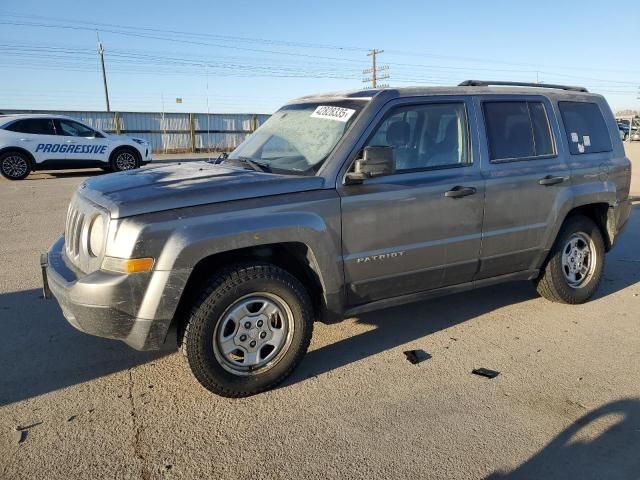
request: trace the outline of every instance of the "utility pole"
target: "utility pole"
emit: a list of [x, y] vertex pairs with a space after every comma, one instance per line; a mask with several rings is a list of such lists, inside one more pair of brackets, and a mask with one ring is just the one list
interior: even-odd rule
[[366, 55], [372, 57], [372, 67], [369, 69], [363, 70], [363, 74], [370, 74], [370, 77], [362, 79], [364, 83], [371, 83], [372, 88], [383, 87], [387, 87], [389, 84], [379, 84], [378, 81], [381, 80], [390, 79], [389, 74], [380, 72], [388, 71], [389, 67], [390, 66], [386, 65], [379, 67], [377, 65], [377, 55], [382, 54], [384, 50], [371, 49]]
[[102, 44], [99, 39], [99, 35], [96, 31], [97, 37], [97, 50], [100, 57], [102, 70], [103, 82], [105, 95], [106, 105], [107, 112], [110, 112], [110, 107], [108, 90], [106, 74], [105, 68], [104, 57], [104, 49]]

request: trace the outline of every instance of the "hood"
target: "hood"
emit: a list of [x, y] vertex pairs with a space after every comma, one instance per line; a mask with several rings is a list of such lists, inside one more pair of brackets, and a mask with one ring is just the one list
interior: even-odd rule
[[120, 218], [147, 213], [207, 204], [319, 189], [323, 188], [324, 182], [322, 177], [271, 174], [249, 170], [233, 166], [216, 165], [202, 161], [155, 166], [94, 177], [83, 182], [79, 188], [80, 195], [108, 209], [112, 218]]

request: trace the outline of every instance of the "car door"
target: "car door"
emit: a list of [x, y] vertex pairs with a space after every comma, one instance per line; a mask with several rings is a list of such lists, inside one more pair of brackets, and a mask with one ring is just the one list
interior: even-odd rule
[[483, 96], [476, 98], [477, 110], [484, 120], [480, 124], [483, 154], [488, 161], [483, 162], [483, 173], [486, 180], [485, 208], [480, 266], [476, 279], [488, 278], [535, 269], [543, 253], [545, 236], [551, 226], [555, 224], [559, 207], [570, 195], [570, 173], [558, 144], [559, 130], [554, 111], [547, 97], [535, 96]]
[[452, 97], [444, 99], [405, 99], [393, 102], [378, 115], [356, 148], [350, 163], [360, 156], [364, 147], [370, 145], [384, 145], [393, 147], [397, 171], [390, 175], [366, 179], [359, 185], [346, 185], [341, 178], [338, 185], [342, 211], [342, 242], [347, 304], [355, 305], [471, 281], [477, 269], [479, 258], [483, 207], [484, 183], [477, 159], [477, 142], [472, 139], [473, 126], [469, 100], [463, 97]]
[[31, 153], [37, 165], [41, 165], [51, 158], [51, 147], [57, 138], [53, 119], [38, 117], [36, 118], [26, 118], [18, 120], [5, 128], [9, 132], [11, 132], [12, 142], [15, 146], [23, 148]]
[[56, 154], [56, 159], [66, 162], [68, 167], [72, 168], [75, 164], [79, 167], [101, 165], [108, 163], [108, 143], [106, 138], [102, 134], [79, 122], [68, 119], [60, 119], [56, 121], [56, 127], [58, 134], [63, 138], [60, 138], [60, 146]]

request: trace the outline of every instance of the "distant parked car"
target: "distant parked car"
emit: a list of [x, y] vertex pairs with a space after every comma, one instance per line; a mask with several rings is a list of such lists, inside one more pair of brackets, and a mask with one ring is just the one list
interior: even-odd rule
[[631, 141], [640, 141], [640, 130], [634, 129], [631, 134]]
[[618, 123], [617, 125], [620, 132], [620, 136], [621, 140], [626, 141], [628, 137], [629, 130], [629, 126], [623, 123]]
[[92, 168], [97, 167], [112, 171], [120, 171], [134, 169], [151, 161], [151, 146], [146, 140], [119, 135], [112, 135], [88, 126], [71, 118], [58, 115], [8, 115], [0, 117], [0, 174], [10, 180], [21, 180], [27, 177], [31, 171], [40, 170]]

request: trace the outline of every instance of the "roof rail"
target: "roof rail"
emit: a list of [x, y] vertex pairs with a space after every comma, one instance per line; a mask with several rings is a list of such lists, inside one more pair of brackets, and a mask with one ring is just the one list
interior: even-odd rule
[[498, 81], [467, 80], [460, 83], [458, 86], [520, 86], [544, 88], [549, 88], [588, 93], [588, 91], [585, 87], [569, 86], [565, 85], [541, 83], [523, 82]]

